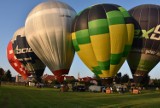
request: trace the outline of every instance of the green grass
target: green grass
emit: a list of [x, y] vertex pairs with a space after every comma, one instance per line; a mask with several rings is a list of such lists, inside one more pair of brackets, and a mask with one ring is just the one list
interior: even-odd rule
[[4, 85], [0, 87], [0, 108], [159, 108], [160, 106], [160, 91], [142, 91], [142, 93], [137, 95], [129, 93], [121, 94], [115, 93], [111, 94], [99, 93], [79, 92], [60, 92], [59, 90], [51, 88], [35, 88], [31, 87], [15, 86], [4, 86]]

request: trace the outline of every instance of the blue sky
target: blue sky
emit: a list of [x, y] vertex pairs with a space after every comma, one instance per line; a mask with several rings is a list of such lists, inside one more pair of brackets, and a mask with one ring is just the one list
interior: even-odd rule
[[[0, 3], [0, 67], [4, 68], [4, 70], [6, 70], [10, 69], [12, 73], [13, 76], [17, 75], [17, 73], [10, 65], [7, 59], [6, 54], [6, 50], [8, 43], [11, 39], [12, 38], [15, 31], [19, 28], [23, 26], [24, 26], [25, 21], [28, 14], [35, 6], [42, 2], [49, 1], [47, 0], [1, 0]], [[117, 4], [122, 6], [128, 10], [138, 5], [145, 4], [155, 4], [160, 5], [160, 0], [58, 0], [68, 4], [75, 9], [77, 13], [86, 8], [92, 5], [102, 3], [108, 3]], [[73, 61], [73, 63], [70, 70], [69, 75], [74, 75], [76, 78], [78, 74], [79, 73], [81, 77], [88, 76], [93, 76], [93, 74], [82, 62], [78, 57], [76, 54]], [[152, 78], [160, 78], [160, 62], [149, 74], [151, 77]], [[127, 73], [131, 78], [131, 73], [127, 63], [125, 62], [124, 64], [119, 71], [120, 72], [123, 74]], [[48, 68], [46, 68], [44, 73], [51, 74], [52, 74]]]

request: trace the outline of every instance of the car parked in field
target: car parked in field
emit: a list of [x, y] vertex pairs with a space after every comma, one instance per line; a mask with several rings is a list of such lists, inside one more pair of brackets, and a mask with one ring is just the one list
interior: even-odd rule
[[54, 85], [54, 89], [55, 88], [57, 89], [61, 87], [61, 85]]
[[86, 87], [82, 85], [76, 85], [78, 86], [74, 86], [72, 89], [72, 91], [85, 91], [86, 89]]
[[100, 86], [95, 85], [91, 85], [90, 87], [89, 85], [89, 91], [92, 92], [101, 92], [102, 91], [102, 87]]

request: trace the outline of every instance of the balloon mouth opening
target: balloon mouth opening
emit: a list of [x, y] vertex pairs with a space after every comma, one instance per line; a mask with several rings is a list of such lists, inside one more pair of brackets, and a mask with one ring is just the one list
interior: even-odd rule
[[143, 75], [138, 74], [134, 74], [133, 76], [134, 82], [138, 84], [139, 82], [140, 84], [145, 76]]
[[64, 75], [67, 74], [68, 74], [69, 70], [70, 69], [62, 69], [60, 70], [52, 71], [54, 75], [55, 75], [58, 82], [61, 83], [64, 81]]
[[134, 76], [139, 77], [144, 77], [146, 75], [142, 74], [133, 74]]
[[56, 76], [61, 76], [67, 74], [68, 74], [69, 70], [70, 69], [62, 69], [60, 70], [52, 71], [52, 73]]
[[112, 77], [109, 77], [105, 78], [101, 78], [101, 82], [103, 86], [110, 86], [113, 82], [113, 78]]

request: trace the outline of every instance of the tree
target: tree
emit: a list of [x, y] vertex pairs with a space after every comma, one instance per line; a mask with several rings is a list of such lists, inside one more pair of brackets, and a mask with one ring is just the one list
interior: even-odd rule
[[150, 76], [148, 75], [146, 75], [140, 83], [141, 86], [143, 86], [147, 87], [149, 83], [150, 79]]
[[4, 72], [3, 68], [0, 68], [0, 80], [3, 75], [4, 75], [5, 71]]
[[68, 79], [64, 81], [68, 84], [71, 84], [76, 82], [76, 79]]
[[121, 83], [128, 83], [129, 79], [129, 78], [128, 74], [124, 74], [121, 79]]
[[2, 76], [4, 75], [4, 71], [3, 68], [0, 68], [0, 87], [1, 85]]
[[5, 73], [2, 77], [2, 79], [1, 77], [2, 81], [12, 81], [12, 76], [10, 70], [6, 70], [8, 71], [6, 72]]
[[117, 72], [117, 77], [121, 78], [122, 77], [122, 73], [120, 71], [118, 74]]
[[54, 85], [61, 84], [57, 81], [59, 80], [52, 80], [52, 83], [50, 83]]
[[114, 77], [114, 81], [118, 84], [122, 83], [121, 82], [121, 79], [122, 75], [120, 71], [119, 73], [116, 73], [118, 74]]
[[160, 87], [160, 79], [154, 79], [153, 82], [154, 87]]

